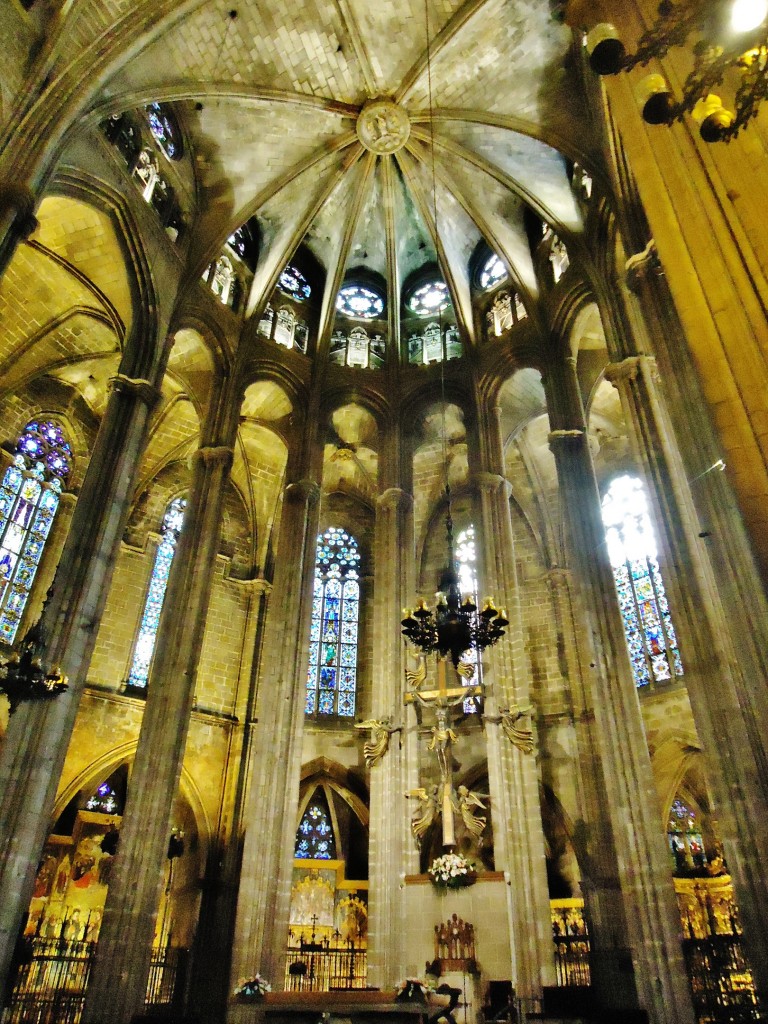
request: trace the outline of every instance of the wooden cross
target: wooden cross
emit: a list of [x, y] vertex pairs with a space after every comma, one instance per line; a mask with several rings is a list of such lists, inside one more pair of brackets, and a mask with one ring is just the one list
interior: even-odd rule
[[426, 676], [426, 659], [423, 663], [423, 672], [417, 673], [417, 686], [405, 693], [405, 704], [417, 703], [435, 712], [436, 724], [431, 728], [432, 738], [427, 748], [435, 752], [438, 759], [441, 781], [440, 802], [442, 813], [443, 847], [455, 846], [453, 786], [453, 761], [451, 749], [457, 738], [451, 726], [450, 709], [470, 697], [482, 695], [482, 687], [477, 684], [467, 686], [461, 685], [449, 686], [446, 677], [447, 659], [438, 657], [437, 662], [438, 689], [424, 690], [419, 688]]

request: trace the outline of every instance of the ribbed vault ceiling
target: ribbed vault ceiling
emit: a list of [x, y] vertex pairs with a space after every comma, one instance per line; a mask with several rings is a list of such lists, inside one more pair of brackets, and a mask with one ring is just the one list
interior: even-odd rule
[[[327, 272], [320, 336], [332, 328], [335, 294], [351, 268], [364, 268], [387, 279], [389, 308], [397, 315], [403, 282], [422, 266], [437, 261], [449, 286], [460, 325], [472, 337], [468, 261], [481, 238], [501, 257], [525, 298], [536, 298], [536, 283], [523, 224], [523, 207], [530, 206], [566, 239], [580, 231], [580, 216], [569, 182], [563, 153], [589, 164], [592, 145], [577, 78], [570, 69], [571, 31], [556, 21], [547, 0], [288, 0], [278, 3], [242, 0], [233, 19], [226, 3], [202, 3], [168, 23], [141, 52], [112, 77], [103, 100], [112, 110], [154, 100], [177, 101], [197, 176], [197, 214], [190, 244], [202, 267], [238, 225], [255, 214], [261, 227], [261, 250], [248, 309], [253, 313], [267, 300], [283, 267], [303, 241]], [[357, 135], [358, 117], [366, 102], [385, 96], [404, 110], [410, 136], [393, 154], [370, 151]], [[431, 71], [427, 63], [427, 15]]]

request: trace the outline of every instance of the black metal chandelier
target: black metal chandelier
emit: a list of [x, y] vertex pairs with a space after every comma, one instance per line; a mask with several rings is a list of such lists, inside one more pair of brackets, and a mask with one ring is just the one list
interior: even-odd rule
[[469, 650], [480, 652], [493, 645], [504, 635], [508, 622], [503, 609], [498, 611], [491, 599], [487, 599], [481, 611], [469, 595], [462, 600], [453, 543], [453, 523], [450, 510], [450, 488], [446, 484], [446, 495], [449, 503], [446, 521], [448, 552], [448, 566], [441, 574], [435, 609], [431, 610], [424, 600], [420, 600], [415, 610], [405, 609], [405, 617], [401, 623], [403, 636], [426, 654], [437, 652], [444, 657], [450, 655], [453, 665], [457, 667], [462, 656]]
[[9, 702], [9, 712], [11, 716], [22, 702], [51, 700], [66, 690], [69, 684], [59, 667], [55, 666], [46, 672], [43, 662], [45, 652], [46, 640], [41, 622], [39, 621], [28, 632], [15, 651], [8, 656], [0, 655], [0, 693], [4, 693]]
[[[756, 116], [760, 104], [768, 95], [768, 0], [680, 0], [676, 3], [663, 0], [658, 7], [657, 20], [641, 36], [634, 54], [628, 54], [614, 26], [606, 23], [598, 24], [587, 34], [586, 44], [592, 69], [600, 75], [612, 75], [664, 57], [672, 48], [682, 46], [692, 37], [693, 67], [682, 86], [682, 97], [677, 101], [663, 75], [651, 74], [640, 83], [638, 93], [644, 119], [651, 124], [671, 124], [689, 114], [698, 122], [702, 139], [707, 142], [729, 141]], [[719, 94], [725, 87], [733, 96], [732, 110], [725, 106]]]

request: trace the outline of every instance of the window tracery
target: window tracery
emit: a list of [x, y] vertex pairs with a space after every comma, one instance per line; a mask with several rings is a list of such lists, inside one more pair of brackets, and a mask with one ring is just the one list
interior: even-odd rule
[[311, 288], [305, 277], [293, 265], [289, 265], [281, 272], [278, 282], [278, 287], [283, 293], [299, 302], [304, 301], [309, 298], [311, 292]]
[[368, 286], [357, 283], [351, 283], [341, 288], [337, 296], [336, 307], [338, 312], [344, 316], [353, 319], [379, 319], [383, 314], [385, 305], [383, 296], [379, 292]]
[[233, 265], [230, 259], [223, 255], [213, 264], [213, 269], [210, 279], [210, 287], [214, 294], [218, 296], [223, 304], [234, 308], [236, 284], [237, 279]]
[[356, 539], [340, 528], [331, 527], [318, 537], [314, 585], [305, 712], [309, 715], [336, 715], [346, 717], [353, 716], [355, 711], [359, 606], [360, 597], [359, 574], [360, 556]]
[[162, 151], [171, 160], [180, 160], [183, 154], [183, 144], [181, 131], [174, 115], [160, 103], [155, 102], [148, 105], [145, 109], [151, 133]]
[[155, 645], [158, 627], [171, 567], [178, 539], [182, 528], [187, 499], [177, 497], [169, 505], [163, 519], [161, 539], [156, 555], [127, 684], [132, 687], [146, 688]]
[[297, 831], [294, 855], [295, 859], [335, 860], [337, 856], [336, 843], [327, 802], [320, 789], [315, 794], [303, 815]]
[[638, 478], [623, 475], [614, 479], [602, 501], [602, 511], [609, 556], [613, 570], [635, 682], [638, 687], [667, 682], [684, 673], [657, 557], [656, 543], [643, 486]]
[[9, 644], [14, 642], [18, 628], [57, 509], [64, 482], [71, 471], [72, 452], [60, 425], [52, 421], [32, 420], [23, 430], [17, 442], [16, 455], [12, 464], [5, 472], [0, 489], [0, 639]]
[[570, 264], [569, 254], [565, 245], [556, 235], [552, 235], [549, 254], [549, 260], [551, 264], [554, 281], [556, 283], [560, 280]]
[[485, 262], [480, 273], [480, 285], [483, 290], [491, 290], [508, 277], [507, 269], [499, 257], [493, 252]]
[[703, 837], [696, 812], [678, 797], [672, 802], [667, 828], [668, 843], [674, 860], [675, 874], [704, 869], [706, 862]]
[[502, 291], [495, 298], [486, 316], [486, 321], [488, 333], [496, 337], [500, 337], [518, 323], [527, 317], [527, 311], [518, 293], [514, 292]]
[[409, 311], [418, 316], [424, 317], [436, 314], [446, 309], [450, 302], [450, 298], [447, 286], [443, 281], [436, 279], [424, 283], [414, 289], [407, 298], [406, 305]]
[[444, 331], [441, 340], [440, 325], [436, 322], [432, 322], [426, 326], [421, 333], [414, 332], [409, 335], [407, 344], [408, 358], [409, 363], [424, 365], [444, 359], [448, 360], [460, 357], [463, 353], [463, 349], [459, 330], [455, 324], [448, 325]]
[[89, 798], [85, 805], [85, 810], [95, 812], [113, 815], [122, 813], [122, 808], [115, 792], [108, 782], [103, 782], [98, 787], [94, 795]]
[[380, 333], [369, 334], [361, 325], [353, 328], [348, 333], [340, 329], [334, 330], [331, 339], [329, 351], [329, 362], [344, 365], [376, 369], [383, 367], [386, 347], [384, 336]]

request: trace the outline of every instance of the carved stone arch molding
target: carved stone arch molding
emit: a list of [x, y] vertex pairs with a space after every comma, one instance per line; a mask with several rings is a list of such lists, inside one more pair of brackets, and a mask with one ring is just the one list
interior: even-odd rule
[[[324, 786], [338, 794], [351, 808], [364, 828], [369, 829], [370, 815], [367, 788], [361, 779], [339, 763], [322, 756], [312, 760], [302, 767], [300, 782], [300, 793], [297, 819], [297, 826], [315, 789], [319, 786]], [[334, 815], [332, 803], [329, 799], [329, 806]]]

